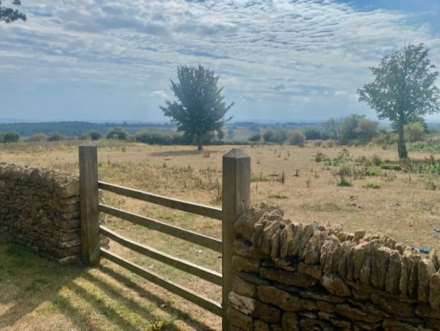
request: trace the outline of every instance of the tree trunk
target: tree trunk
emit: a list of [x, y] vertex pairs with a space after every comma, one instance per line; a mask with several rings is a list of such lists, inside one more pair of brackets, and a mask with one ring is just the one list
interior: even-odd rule
[[398, 151], [399, 159], [401, 160], [405, 160], [408, 158], [408, 154], [407, 152], [405, 139], [404, 134], [404, 127], [403, 123], [399, 123], [398, 128], [398, 135], [399, 133], [398, 142]]
[[198, 151], [202, 151], [203, 150], [202, 137], [199, 135], [197, 135], [196, 138], [196, 140], [195, 140], [197, 144], [198, 148]]

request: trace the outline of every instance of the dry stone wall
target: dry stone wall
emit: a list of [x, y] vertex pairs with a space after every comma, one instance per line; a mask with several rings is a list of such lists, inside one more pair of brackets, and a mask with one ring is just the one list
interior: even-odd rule
[[15, 166], [17, 165], [0, 164], [0, 234], [15, 242], [26, 246], [42, 255], [53, 258], [63, 263], [75, 262], [79, 260], [80, 248], [80, 217], [79, 194], [79, 183], [77, 178], [51, 171]]
[[229, 313], [232, 330], [285, 331], [292, 330], [382, 330], [395, 331], [440, 330], [440, 256], [434, 252], [426, 255], [386, 237], [366, 236], [364, 232], [348, 233], [314, 224], [308, 225], [296, 224], [284, 219], [281, 210], [266, 207], [251, 210], [235, 224], [235, 233], [233, 264], [234, 275], [233, 290], [229, 297], [230, 306]]

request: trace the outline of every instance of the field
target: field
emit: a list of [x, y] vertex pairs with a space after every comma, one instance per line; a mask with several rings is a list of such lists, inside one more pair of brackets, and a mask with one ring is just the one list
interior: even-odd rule
[[[388, 235], [404, 243], [427, 249], [440, 249], [440, 172], [436, 159], [440, 158], [440, 154], [411, 152], [411, 157], [419, 162], [401, 167], [396, 162], [396, 150], [377, 147], [329, 147], [309, 145], [305, 147], [271, 145], [267, 146], [242, 146], [252, 159], [252, 203], [279, 205], [291, 220], [306, 223], [316, 222], [342, 227], [348, 231], [366, 230], [370, 233]], [[74, 267], [64, 268], [39, 258], [15, 246], [3, 243], [0, 247], [0, 278], [0, 329], [13, 330], [43, 330], [91, 330], [127, 330], [220, 329], [220, 320], [208, 313], [143, 281], [108, 262], [103, 262], [99, 269], [81, 270]], [[148, 191], [211, 205], [221, 205], [221, 158], [232, 146], [207, 147], [201, 154], [188, 146], [170, 146], [164, 147], [102, 141], [99, 151], [99, 171], [102, 180]], [[69, 173], [78, 173], [77, 142], [42, 144], [23, 143], [0, 146], [0, 162], [5, 162], [57, 169]], [[221, 267], [221, 257], [216, 253], [133, 225], [113, 217], [105, 217], [102, 221], [109, 227], [134, 240], [218, 271]], [[216, 237], [221, 235], [219, 222], [174, 211], [106, 193], [101, 198], [106, 203]], [[201, 281], [131, 252], [111, 242], [111, 250], [166, 277], [216, 300], [220, 300], [220, 288]]]

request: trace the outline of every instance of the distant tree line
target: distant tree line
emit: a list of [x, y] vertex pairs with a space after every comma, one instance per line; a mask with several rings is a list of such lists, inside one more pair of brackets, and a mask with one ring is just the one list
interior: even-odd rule
[[[254, 143], [279, 144], [287, 143], [293, 145], [303, 146], [306, 141], [325, 141], [330, 140], [339, 145], [364, 145], [370, 143], [377, 143], [382, 144], [386, 142], [390, 144], [397, 142], [397, 136], [395, 132], [379, 128], [379, 122], [368, 119], [362, 115], [353, 114], [339, 120], [331, 119], [323, 123], [318, 127], [304, 128], [289, 130], [281, 128], [271, 128], [265, 129], [260, 132], [253, 134], [248, 138], [249, 142]], [[408, 123], [404, 128], [405, 136], [409, 142], [415, 142], [423, 140], [428, 131], [427, 125], [422, 119]]]

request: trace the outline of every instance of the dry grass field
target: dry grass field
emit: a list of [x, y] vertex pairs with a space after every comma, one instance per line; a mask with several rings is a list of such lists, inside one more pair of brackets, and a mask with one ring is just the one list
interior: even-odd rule
[[[440, 249], [440, 178], [432, 168], [437, 164], [431, 160], [440, 156], [413, 152], [410, 157], [432, 165], [396, 170], [396, 151], [372, 147], [299, 147], [298, 146], [246, 146], [242, 147], [252, 158], [252, 204], [258, 204], [262, 202], [283, 207], [288, 218], [305, 223], [316, 222], [342, 227], [348, 231], [365, 230], [371, 233], [387, 235], [410, 245]], [[107, 262], [103, 262], [99, 269], [82, 270], [72, 267], [61, 267], [37, 257], [15, 246], [2, 243], [0, 249], [0, 283], [0, 330], [191, 330], [220, 329], [220, 319], [174, 296]], [[221, 158], [232, 146], [211, 146], [201, 153], [188, 146], [168, 146], [164, 147], [102, 141], [99, 150], [99, 169], [101, 180], [205, 204], [221, 205]], [[0, 146], [0, 161], [56, 169], [71, 173], [78, 173], [77, 142], [38, 145], [24, 143]], [[221, 257], [216, 253], [128, 223], [112, 217], [102, 217], [105, 225], [134, 240], [218, 271], [221, 267]], [[105, 203], [216, 237], [221, 235], [219, 222], [164, 208], [107, 193], [101, 197]], [[124, 249], [111, 241], [111, 250], [210, 298], [220, 300], [220, 288]]]

